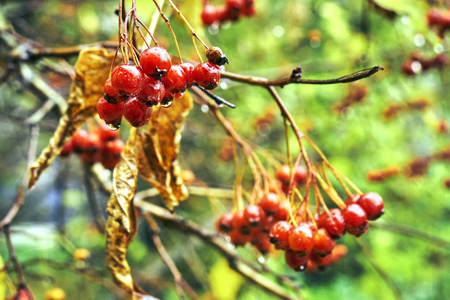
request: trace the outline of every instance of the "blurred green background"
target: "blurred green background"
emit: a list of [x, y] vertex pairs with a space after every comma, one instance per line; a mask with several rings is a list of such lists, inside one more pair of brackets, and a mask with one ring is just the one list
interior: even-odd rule
[[[437, 132], [438, 122], [450, 122], [450, 68], [433, 69], [410, 77], [401, 73], [401, 65], [413, 51], [419, 51], [427, 58], [449, 50], [449, 33], [443, 40], [427, 26], [426, 13], [433, 5], [444, 10], [443, 1], [379, 0], [379, 4], [397, 12], [398, 16], [392, 20], [370, 9], [367, 1], [293, 0], [289, 1], [255, 0], [257, 15], [217, 28], [203, 28], [200, 19], [202, 0], [178, 1], [180, 9], [206, 43], [221, 47], [230, 60], [227, 71], [270, 78], [289, 76], [293, 67], [302, 66], [303, 78], [314, 79], [336, 78], [364, 68], [381, 65], [386, 69], [356, 84], [367, 88], [367, 97], [338, 114], [333, 107], [355, 89], [355, 84], [329, 85], [324, 86], [290, 85], [278, 90], [297, 123], [322, 150], [333, 165], [349, 177], [361, 190], [380, 193], [385, 201], [385, 215], [366, 234], [359, 239], [372, 253], [363, 252], [353, 236], [344, 236], [339, 242], [349, 247], [348, 254], [338, 263], [317, 273], [295, 273], [285, 265], [283, 256], [276, 253], [268, 258], [266, 263], [275, 273], [287, 275], [300, 286], [302, 296], [308, 299], [396, 299], [387, 281], [397, 286], [404, 299], [446, 299], [450, 296], [449, 246], [425, 237], [409, 236], [395, 232], [399, 225], [449, 241], [450, 191], [443, 183], [450, 175], [449, 161], [433, 161], [424, 175], [411, 179], [401, 174], [382, 182], [367, 181], [366, 172], [396, 165], [403, 169], [412, 159], [433, 154], [449, 146], [449, 132]], [[12, 224], [12, 238], [19, 260], [24, 263], [26, 279], [38, 299], [43, 299], [45, 291], [53, 287], [64, 288], [68, 299], [118, 299], [107, 287], [74, 271], [67, 266], [77, 267], [71, 253], [77, 248], [86, 248], [92, 253], [85, 265], [109, 279], [104, 252], [105, 238], [94, 229], [88, 203], [83, 171], [78, 157], [74, 156], [67, 160], [57, 160], [43, 175], [34, 189], [27, 192], [25, 205]], [[8, 21], [17, 32], [48, 47], [62, 47], [117, 39], [116, 1], [4, 1], [0, 5], [2, 28]], [[233, 272], [218, 252], [201, 241], [161, 225], [163, 242], [186, 280], [196, 291], [200, 299], [276, 299]], [[8, 211], [26, 168], [31, 129], [23, 123], [45, 100], [23, 85], [19, 76], [15, 72], [0, 87], [0, 218]], [[272, 174], [278, 165], [286, 160], [284, 124], [275, 104], [265, 89], [223, 80], [214, 93], [237, 105], [237, 109], [221, 108], [222, 113], [232, 122], [238, 133], [259, 147], [256, 152], [262, 156], [267, 150], [275, 160], [262, 159], [265, 166]], [[193, 171], [198, 181], [212, 187], [232, 189], [234, 181], [233, 163], [221, 160], [218, 155], [227, 135], [215, 120], [196, 105], [189, 116], [184, 129], [179, 161], [182, 167]], [[178, 299], [172, 277], [156, 252], [144, 222], [130, 248], [128, 259], [139, 283], [152, 295], [164, 299]], [[212, 230], [216, 217], [231, 209], [231, 200], [212, 201], [204, 197], [191, 196], [174, 211]], [[195, 60], [195, 54], [189, 33], [169, 9], [164, 7], [178, 38], [183, 56]], [[55, 128], [60, 114], [53, 108], [41, 122], [37, 149], [38, 153], [45, 147]], [[424, 110], [408, 110], [389, 120], [384, 119], [383, 111], [390, 105], [425, 99], [430, 105]], [[49, 85], [66, 97], [69, 81], [61, 76], [48, 76], [45, 67], [36, 62], [34, 68]], [[175, 56], [176, 51], [169, 31], [161, 19], [154, 35]], [[148, 24], [155, 9], [152, 1], [137, 1], [138, 16]], [[9, 296], [16, 277], [12, 271], [0, 288], [0, 297]], [[242, 256], [257, 262], [258, 254], [250, 247], [237, 249]], [[272, 111], [276, 118], [263, 127], [256, 126], [258, 121]], [[9, 257], [3, 237], [0, 241], [0, 254], [5, 262]], [[4, 74], [7, 63], [3, 54], [9, 50], [2, 46], [1, 70]], [[291, 135], [290, 142], [293, 153], [298, 153], [297, 141]], [[99, 194], [101, 206], [105, 208], [108, 195]], [[33, 259], [57, 261], [59, 268]], [[308, 148], [312, 160], [319, 161], [312, 149]], [[127, 140], [126, 125], [120, 136]], [[149, 188], [143, 181], [138, 189]], [[74, 57], [67, 60], [70, 65], [76, 61]]]

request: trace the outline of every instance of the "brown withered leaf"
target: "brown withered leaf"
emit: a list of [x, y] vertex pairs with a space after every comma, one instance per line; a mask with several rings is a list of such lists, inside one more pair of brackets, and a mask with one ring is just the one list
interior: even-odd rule
[[149, 130], [141, 133], [137, 152], [139, 173], [142, 178], [158, 189], [167, 208], [172, 211], [175, 206], [188, 197], [188, 192], [180, 175], [180, 168], [177, 160], [180, 147], [181, 133], [181, 129], [187, 116], [193, 105], [192, 97], [187, 91], [184, 96], [174, 100], [170, 108], [166, 108], [159, 106], [154, 108], [149, 126]]
[[33, 164], [30, 169], [30, 177], [28, 187], [32, 188], [43, 171], [52, 163], [63, 147], [71, 138], [73, 134], [78, 128], [82, 126], [87, 119], [95, 114], [98, 100], [103, 94], [103, 86], [109, 74], [110, 67], [115, 53], [108, 53], [104, 48], [88, 48], [80, 52], [78, 60], [75, 66], [75, 78], [72, 83], [66, 112], [61, 117], [57, 128], [48, 145]]
[[126, 259], [126, 252], [137, 231], [137, 227], [135, 209], [133, 200], [135, 195], [137, 176], [138, 172], [136, 158], [137, 130], [133, 128], [128, 141], [125, 146], [121, 154], [122, 158], [113, 171], [113, 191], [108, 202], [106, 210], [109, 216], [106, 227], [106, 241], [107, 263], [110, 271], [115, 282], [134, 299], [141, 299], [145, 294], [134, 281], [132, 277], [129, 265]]

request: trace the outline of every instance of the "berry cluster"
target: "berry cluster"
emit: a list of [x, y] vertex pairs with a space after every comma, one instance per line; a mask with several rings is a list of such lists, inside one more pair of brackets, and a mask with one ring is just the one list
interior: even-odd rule
[[[279, 181], [281, 185], [280, 187], [283, 192], [287, 193], [289, 189], [290, 177], [291, 177], [290, 173], [290, 169], [289, 165], [281, 165], [276, 171], [276, 177]], [[294, 170], [293, 171], [293, 176], [294, 182], [298, 185], [304, 184], [306, 182], [307, 176], [307, 171], [305, 167], [303, 166], [299, 166]]]
[[96, 129], [94, 133], [89, 133], [83, 129], [76, 131], [72, 138], [63, 148], [60, 155], [67, 158], [73, 152], [80, 154], [82, 161], [87, 165], [92, 165], [97, 162], [99, 162], [107, 169], [112, 170], [120, 160], [121, 156], [121, 152], [125, 144], [119, 139], [119, 131], [111, 131], [105, 124]]
[[445, 66], [448, 62], [447, 56], [444, 52], [433, 57], [427, 59], [421, 54], [417, 52], [413, 52], [406, 61], [403, 62], [401, 69], [404, 74], [410, 76], [416, 75], [418, 73], [434, 68], [441, 68]]
[[428, 25], [431, 28], [436, 28], [438, 32], [438, 35], [442, 38], [444, 38], [445, 31], [450, 29], [450, 10], [445, 11], [441, 11], [434, 9], [428, 12], [426, 16], [427, 17]]
[[209, 1], [205, 1], [201, 15], [202, 22], [206, 26], [210, 26], [214, 24], [219, 24], [223, 23], [227, 21], [236, 21], [242, 16], [253, 16], [255, 13], [255, 9], [254, 0], [226, 0], [225, 5], [216, 7], [209, 3]]
[[346, 207], [342, 210], [334, 208], [315, 216], [314, 222], [306, 221], [302, 221], [296, 226], [286, 221], [281, 221], [274, 224], [270, 231], [270, 241], [274, 244], [277, 249], [285, 250], [285, 260], [288, 266], [297, 271], [302, 271], [306, 269], [308, 262], [312, 265], [323, 266], [328, 262], [332, 262], [332, 252], [335, 247], [335, 240], [342, 236], [346, 232], [357, 237], [360, 236], [368, 230], [368, 220], [374, 220], [380, 217], [384, 212], [384, 204], [382, 199], [377, 193], [367, 193], [362, 195], [357, 194], [350, 197], [345, 201]]
[[337, 261], [344, 255], [342, 246], [336, 250], [335, 240], [339, 238], [346, 232], [357, 237], [365, 233], [368, 229], [368, 220], [377, 220], [384, 212], [384, 204], [382, 199], [378, 194], [370, 192], [362, 195], [356, 194], [348, 198], [343, 209], [333, 208], [315, 216], [313, 220], [302, 220], [299, 224], [290, 218], [290, 203], [286, 201], [280, 201], [277, 195], [273, 193], [264, 194], [258, 205], [250, 205], [234, 214], [230, 212], [223, 214], [216, 223], [217, 231], [228, 234], [231, 241], [235, 246], [241, 246], [250, 241], [261, 253], [265, 254], [270, 251], [270, 243], [277, 249], [285, 251], [285, 260], [287, 265], [296, 271], [305, 271], [309, 263], [310, 269], [321, 268]]
[[257, 205], [252, 204], [247, 206], [246, 208], [235, 213], [228, 212], [221, 216], [216, 223], [216, 229], [218, 232], [225, 233], [229, 236], [231, 242], [236, 246], [242, 246], [250, 242], [263, 254], [267, 254], [270, 250], [269, 232], [274, 224], [279, 221], [287, 219], [289, 214], [289, 201], [279, 201], [279, 197], [273, 193], [268, 193], [263, 195], [260, 201]]
[[169, 107], [174, 99], [182, 97], [186, 89], [190, 87], [195, 83], [206, 89], [214, 89], [218, 85], [220, 78], [219, 66], [228, 61], [219, 48], [210, 48], [207, 53], [208, 61], [199, 64], [195, 67], [189, 63], [172, 64], [169, 53], [163, 47], [149, 47], [140, 54], [140, 66], [123, 64], [114, 68], [111, 75], [104, 84], [104, 96], [99, 99], [97, 106], [97, 111], [100, 117], [112, 128], [119, 128], [123, 116], [133, 127], [140, 127], [148, 123], [152, 113], [152, 107], [159, 104], [165, 107]]

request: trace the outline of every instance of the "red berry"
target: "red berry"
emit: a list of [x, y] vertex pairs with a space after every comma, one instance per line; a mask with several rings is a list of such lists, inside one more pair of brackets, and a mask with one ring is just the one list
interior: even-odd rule
[[246, 0], [244, 1], [244, 5], [242, 8], [241, 12], [242, 14], [247, 16], [251, 16], [255, 15], [256, 12], [255, 7], [254, 0]]
[[87, 147], [87, 138], [89, 134], [83, 129], [78, 129], [74, 134], [72, 138], [73, 147], [75, 152], [80, 153], [81, 153], [82, 150]]
[[358, 204], [358, 202], [361, 196], [360, 194], [356, 194], [349, 196], [345, 201], [345, 203], [347, 206], [351, 204]]
[[113, 130], [109, 129], [106, 125], [102, 123], [96, 130], [96, 132], [99, 136], [102, 142], [110, 141], [114, 140], [118, 138], [120, 133], [118, 130]]
[[344, 219], [346, 223], [346, 229], [348, 233], [354, 235], [358, 237], [367, 231], [368, 225], [366, 212], [357, 204], [351, 204], [343, 209], [342, 212]]
[[219, 67], [216, 65], [209, 62], [203, 62], [195, 67], [193, 73], [193, 77], [196, 82], [201, 86], [206, 89], [211, 90], [217, 87], [220, 80], [220, 76]]
[[166, 108], [171, 106], [174, 97], [170, 94], [170, 92], [166, 90], [163, 98], [160, 103], [161, 105], [162, 106]]
[[314, 246], [312, 250], [312, 251], [321, 256], [324, 256], [330, 254], [334, 247], [335, 246], [335, 242], [324, 228], [320, 228], [315, 232], [314, 239]]
[[244, 210], [244, 216], [250, 226], [256, 228], [260, 226], [261, 221], [265, 218], [265, 214], [261, 207], [256, 205], [248, 205]]
[[229, 213], [226, 213], [219, 218], [216, 223], [216, 230], [219, 232], [228, 233], [232, 231], [233, 229], [232, 225], [233, 215], [231, 212], [227, 212]]
[[336, 208], [334, 208], [329, 210], [330, 214], [329, 215], [325, 212], [320, 215], [319, 218], [319, 225], [324, 228], [325, 228], [332, 238], [336, 239], [343, 235], [345, 231], [345, 221], [343, 216], [340, 210]]
[[185, 63], [187, 62], [180, 64], [180, 66], [183, 70], [185, 74], [186, 82], [186, 84], [188, 88], [192, 86], [192, 85], [195, 81], [193, 77], [193, 73], [194, 67], [191, 63]]
[[64, 146], [61, 151], [60, 154], [60, 156], [65, 157], [69, 156], [74, 150], [73, 141], [71, 140], [69, 140]]
[[165, 89], [166, 90], [168, 91], [174, 96], [179, 93], [183, 93], [186, 89], [187, 85], [186, 84], [186, 76], [184, 72], [182, 67], [179, 65], [172, 65], [171, 69], [170, 70], [167, 75], [161, 79]]
[[232, 224], [231, 222], [233, 230], [238, 232], [243, 235], [250, 235], [251, 228], [247, 220], [244, 215], [244, 211], [240, 210], [233, 215]]
[[116, 127], [120, 126], [123, 115], [123, 102], [117, 103], [119, 104], [114, 104], [108, 103], [106, 99], [103, 97], [101, 97], [98, 102], [97, 105], [97, 112], [100, 118], [105, 121], [105, 123], [114, 127]]
[[262, 222], [261, 223], [259, 229], [260, 232], [267, 234], [269, 234], [270, 230], [271, 229], [273, 225], [276, 221], [275, 217], [273, 215], [269, 216], [266, 215], [266, 216]]
[[163, 98], [165, 93], [165, 89], [164, 86], [160, 80], [155, 79], [152, 77], [145, 77], [142, 89], [140, 93], [139, 94], [139, 98], [143, 101], [146, 106], [153, 106], [159, 104]]
[[307, 178], [307, 171], [305, 167], [303, 166], [297, 166], [297, 167], [294, 171], [294, 180], [298, 185], [301, 184], [305, 183]]
[[234, 21], [238, 20], [240, 15], [243, 4], [242, 0], [226, 0], [226, 2], [227, 18], [232, 21]]
[[146, 75], [151, 76], [157, 78], [163, 77], [167, 75], [171, 68], [171, 61], [169, 53], [163, 48], [159, 47], [152, 47], [144, 50], [141, 54], [140, 60], [140, 64], [143, 70]]
[[369, 220], [375, 220], [379, 218], [384, 212], [384, 203], [382, 197], [376, 193], [371, 192], [365, 194], [361, 196], [358, 202], [358, 203], [363, 209], [366, 212], [368, 221]]
[[281, 249], [285, 250], [289, 249], [289, 233], [292, 228], [292, 227], [288, 222], [284, 221], [280, 221], [276, 223], [275, 223], [270, 230], [269, 236], [270, 238], [270, 242], [274, 244], [277, 249]]
[[276, 194], [272, 193], [266, 193], [268, 194], [264, 194], [260, 201], [259, 205], [265, 212], [268, 216], [276, 214], [278, 210], [278, 197]]
[[314, 245], [314, 233], [311, 228], [310, 224], [305, 223], [301, 223], [300, 225], [296, 227], [291, 229], [289, 233], [289, 244], [291, 249], [296, 252], [300, 255], [305, 255], [311, 252]]
[[100, 137], [96, 134], [92, 133], [87, 135], [84, 142], [84, 146], [82, 149], [81, 158], [84, 163], [90, 165], [100, 160], [100, 152], [101, 142]]
[[136, 95], [140, 93], [144, 80], [144, 74], [141, 68], [137, 66], [133, 65], [119, 65], [114, 69], [112, 73], [111, 78], [112, 87], [116, 90], [123, 93], [128, 94], [132, 94]]
[[130, 97], [125, 103], [123, 107], [125, 119], [134, 127], [139, 127], [143, 126], [148, 123], [150, 119], [152, 111], [152, 107], [148, 107], [144, 104], [136, 97]]
[[123, 102], [123, 98], [113, 86], [112, 87], [111, 77], [109, 77], [106, 81], [104, 85], [104, 90], [105, 96], [104, 96], [107, 101], [114, 104], [119, 102]]
[[285, 185], [289, 186], [290, 176], [290, 169], [289, 165], [281, 165], [281, 166], [277, 168], [275, 175], [278, 180]]
[[289, 215], [290, 204], [289, 201], [280, 201], [278, 205], [278, 209], [276, 214], [276, 218], [279, 220], [287, 220], [287, 219]]
[[228, 234], [228, 235], [232, 244], [233, 243], [236, 246], [243, 246], [251, 240], [251, 236], [249, 235], [243, 235], [238, 232], [234, 230]]
[[304, 271], [306, 269], [308, 260], [308, 256], [307, 255], [300, 257], [295, 251], [291, 250], [286, 250], [285, 253], [285, 261], [288, 266], [294, 270], [298, 272], [300, 271]]
[[120, 155], [123, 149], [124, 145], [124, 143], [119, 139], [115, 139], [115, 140], [104, 143], [101, 149], [101, 157], [100, 161], [104, 168], [106, 169], [113, 170], [114, 168], [120, 160], [121, 159], [121, 155]]
[[266, 235], [261, 234], [263, 238], [258, 238], [258, 240], [252, 242], [254, 245], [262, 255], [266, 255], [270, 252], [271, 248], [271, 244], [269, 240]]
[[218, 21], [219, 21], [217, 13], [217, 9], [212, 5], [210, 4], [206, 4], [203, 8], [203, 10], [201, 14], [201, 18], [204, 26], [209, 26]]

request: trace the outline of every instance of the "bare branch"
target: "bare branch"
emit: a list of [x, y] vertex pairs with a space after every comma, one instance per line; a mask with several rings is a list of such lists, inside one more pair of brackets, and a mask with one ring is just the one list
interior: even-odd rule
[[371, 68], [361, 70], [348, 75], [333, 79], [326, 79], [322, 80], [314, 79], [301, 79], [301, 75], [295, 74], [295, 72], [289, 77], [276, 80], [270, 80], [262, 77], [246, 76], [233, 73], [226, 72], [222, 72], [221, 75], [222, 78], [226, 78], [235, 81], [245, 83], [250, 85], [254, 85], [266, 87], [275, 86], [283, 87], [289, 84], [312, 84], [317, 85], [330, 84], [347, 83], [360, 80], [371, 76], [379, 71], [384, 69], [382, 66], [378, 65]]

